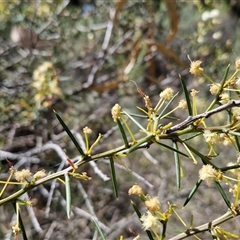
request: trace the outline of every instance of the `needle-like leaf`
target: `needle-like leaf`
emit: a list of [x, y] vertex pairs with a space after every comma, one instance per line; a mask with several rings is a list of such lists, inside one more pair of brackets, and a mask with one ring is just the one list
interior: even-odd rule
[[92, 219], [92, 220], [94, 223], [100, 235], [102, 240], [106, 240], [106, 239], [98, 223], [97, 219], [93, 218]]
[[70, 181], [68, 173], [67, 173], [63, 175], [65, 176], [65, 182], [66, 198], [66, 210], [68, 219], [70, 218], [71, 210], [71, 196], [70, 185]]
[[192, 113], [192, 108], [191, 103], [189, 95], [190, 97], [190, 95], [188, 91], [184, 80], [181, 76], [180, 74], [179, 76], [182, 87], [185, 97], [187, 103], [188, 111], [189, 115], [192, 116], [193, 112]]
[[231, 204], [228, 198], [219, 182], [215, 181], [215, 185], [217, 186], [218, 190], [220, 193], [225, 202], [229, 209], [231, 209]]
[[110, 163], [112, 178], [113, 186], [116, 198], [118, 198], [118, 189], [116, 175], [115, 170], [113, 157], [108, 158], [110, 159]]
[[175, 151], [174, 152], [175, 167], [176, 171], [176, 175], [177, 189], [179, 190], [181, 186], [181, 166], [180, 162], [179, 155], [177, 152], [178, 151], [178, 147], [176, 142], [174, 140], [173, 143], [173, 148], [176, 150], [177, 150], [177, 151]]
[[175, 149], [172, 147], [162, 143], [163, 142], [155, 142], [161, 146], [171, 150], [172, 151], [177, 152], [177, 153], [182, 155], [188, 158], [190, 157], [186, 154], [182, 152], [177, 149]]
[[146, 129], [136, 120], [129, 114], [127, 112], [123, 111], [123, 113], [129, 117], [139, 128], [145, 132], [146, 132]]
[[117, 123], [121, 134], [126, 148], [128, 148], [129, 145], [125, 131], [120, 120], [118, 119], [117, 118]]
[[81, 147], [80, 146], [78, 142], [73, 135], [70, 130], [66, 125], [58, 113], [54, 110], [54, 112], [57, 118], [64, 129], [74, 144], [78, 150], [81, 155], [84, 156], [85, 156], [85, 154]]
[[187, 204], [191, 199], [197, 190], [200, 185], [202, 181], [203, 180], [199, 179], [192, 190], [191, 191], [188, 196], [183, 205], [184, 206], [188, 205]]

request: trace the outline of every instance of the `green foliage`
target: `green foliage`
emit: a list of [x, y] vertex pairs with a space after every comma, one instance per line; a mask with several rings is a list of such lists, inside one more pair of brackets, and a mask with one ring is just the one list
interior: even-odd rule
[[[23, 188], [11, 195], [0, 200], [0, 205], [13, 201], [18, 202], [21, 196], [26, 192], [35, 187], [63, 176], [65, 177], [67, 217], [70, 218], [71, 208], [71, 201], [70, 180], [69, 175], [73, 178], [79, 178], [85, 180], [91, 179], [85, 174], [79, 174], [74, 172], [79, 168], [90, 162], [103, 158], [109, 158], [114, 189], [116, 197], [118, 197], [118, 186], [114, 163], [114, 158], [125, 157], [139, 149], [149, 147], [153, 144], [161, 142], [169, 139], [174, 142], [174, 147], [173, 151], [175, 160], [177, 181], [177, 188], [179, 189], [181, 185], [181, 171], [184, 171], [184, 164], [177, 154], [178, 150], [177, 144], [181, 144], [186, 150], [188, 158], [195, 164], [199, 164], [195, 154], [202, 162], [202, 167], [199, 173], [199, 179], [184, 204], [185, 205], [190, 201], [199, 188], [200, 184], [204, 181], [210, 186], [211, 182], [215, 182], [216, 187], [227, 206], [224, 218], [216, 219], [214, 223], [210, 225], [207, 223], [199, 227], [196, 227], [194, 231], [190, 228], [185, 232], [175, 237], [174, 239], [181, 239], [205, 231], [214, 231], [219, 228], [219, 224], [239, 215], [239, 200], [240, 192], [238, 174], [239, 176], [239, 159], [234, 163], [225, 163], [224, 168], [220, 167], [213, 163], [213, 159], [218, 155], [213, 156], [212, 153], [215, 153], [214, 146], [217, 144], [222, 144], [227, 146], [234, 145], [238, 155], [240, 151], [230, 133], [240, 132], [239, 115], [239, 111], [240, 101], [235, 99], [233, 94], [231, 100], [225, 103], [225, 93], [230, 91], [234, 93], [238, 93], [238, 84], [234, 76], [240, 69], [239, 59], [236, 62], [236, 71], [227, 80], [223, 78], [224, 84], [213, 82], [210, 89], [215, 98], [215, 103], [221, 105], [209, 111], [189, 117], [184, 121], [175, 125], [171, 122], [164, 124], [162, 122], [167, 116], [180, 109], [186, 109], [191, 105], [197, 112], [196, 90], [192, 90], [188, 99], [192, 103], [182, 102], [172, 110], [169, 110], [170, 103], [174, 103], [175, 97], [171, 88], [166, 89], [160, 93], [158, 102], [154, 108], [150, 98], [139, 89], [138, 90], [145, 103], [145, 108], [138, 108], [148, 117], [146, 123], [140, 125], [136, 119], [122, 110], [117, 103], [112, 109], [112, 117], [118, 124], [119, 129], [122, 134], [124, 133], [125, 145], [96, 154], [92, 154], [93, 146], [99, 144], [100, 137], [90, 146], [88, 136], [92, 132], [90, 128], [84, 128], [86, 151], [84, 152], [71, 132], [60, 116], [56, 113], [58, 119], [66, 132], [79, 150], [81, 155], [80, 160], [74, 162], [68, 158], [69, 167], [55, 173], [45, 176], [44, 172], [37, 172], [32, 178], [29, 170], [17, 171], [11, 167], [11, 173], [9, 179], [5, 182], [5, 186], [17, 184], [9, 181], [14, 171], [16, 180], [22, 183]], [[150, 239], [165, 239], [166, 235], [167, 225], [173, 213], [185, 224], [181, 217], [176, 213], [175, 204], [169, 202], [167, 211], [162, 211], [158, 198], [144, 193], [141, 188], [136, 185], [129, 190], [129, 195], [138, 195], [142, 202], [148, 210], [146, 214], [142, 215], [134, 203], [133, 205]], [[227, 119], [228, 123], [221, 126], [212, 126], [206, 123], [206, 119], [221, 111], [226, 111], [226, 114], [230, 114], [231, 118]], [[194, 138], [198, 138], [203, 136], [210, 150], [207, 155], [200, 153], [192, 144]], [[124, 114], [139, 127], [143, 136], [139, 137], [135, 137], [131, 130], [129, 123], [125, 120]], [[190, 72], [205, 75], [204, 71], [200, 66], [198, 62], [192, 62]], [[233, 200], [231, 202], [219, 182], [227, 183], [231, 192], [233, 193]], [[16, 237], [20, 232], [16, 228], [22, 228], [22, 224], [17, 222], [14, 232]], [[182, 138], [189, 134], [194, 136], [186, 143]], [[124, 126], [128, 131], [129, 136], [125, 135]], [[221, 90], [222, 94], [220, 96], [216, 93]], [[202, 133], [196, 136], [196, 132]], [[29, 203], [23, 201], [24, 205]], [[16, 208], [20, 208], [19, 203]], [[17, 216], [20, 214], [18, 209]], [[125, 124], [123, 125], [119, 120]], [[230, 176], [232, 172], [233, 177]]]
[[[232, 49], [237, 56], [238, 39], [237, 18], [228, 12], [235, 6], [233, 1], [219, 2], [213, 1], [181, 1], [133, 1], [107, 2], [101, 1], [76, 3], [59, 0], [55, 1], [16, 1], [0, 3], [0, 22], [1, 60], [0, 108], [1, 180], [0, 204], [3, 212], [1, 216], [1, 229], [17, 238], [22, 234], [24, 239], [90, 239], [99, 235], [99, 239], [183, 239], [195, 235], [203, 239], [237, 238], [240, 233], [231, 223], [239, 214], [239, 149], [239, 61], [234, 69]], [[197, 76], [193, 79], [188, 70], [190, 57], [202, 61], [191, 61], [191, 73]], [[131, 186], [138, 186], [139, 193], [127, 192]], [[17, 220], [9, 226], [9, 220], [15, 215]], [[6, 232], [0, 231], [0, 238], [5, 238]], [[8, 203], [14, 203], [14, 208], [10, 209]]]

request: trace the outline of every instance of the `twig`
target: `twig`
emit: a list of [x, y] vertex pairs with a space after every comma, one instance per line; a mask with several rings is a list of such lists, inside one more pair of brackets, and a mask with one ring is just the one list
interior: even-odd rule
[[106, 57], [107, 49], [108, 48], [111, 36], [112, 35], [113, 25], [112, 15], [116, 14], [114, 10], [110, 10], [110, 20], [108, 21], [106, 30], [105, 35], [102, 46], [102, 52], [100, 52], [98, 57], [98, 61], [96, 61], [92, 68], [87, 80], [82, 86], [83, 89], [88, 88], [94, 83], [95, 76], [99, 68], [104, 62]]
[[107, 28], [107, 24], [108, 26], [107, 22], [103, 22], [105, 23], [101, 23], [89, 26], [90, 27], [86, 27], [82, 25], [76, 25], [76, 29], [80, 32], [84, 32], [85, 33], [95, 31], [101, 30]]
[[157, 158], [156, 160], [145, 148], [143, 151], [142, 151], [146, 158], [151, 162], [156, 165], [157, 164], [158, 164]]
[[[92, 161], [90, 162], [89, 163], [93, 169], [96, 174], [105, 181], [107, 181], [111, 179], [100, 170], [95, 162]], [[83, 150], [84, 152], [86, 149], [86, 147], [83, 139], [80, 133], [76, 133], [75, 135], [79, 143]], [[78, 158], [79, 160], [79, 157]]]
[[124, 229], [128, 228], [129, 229], [131, 225], [135, 222], [139, 224], [139, 220], [136, 214], [135, 213], [131, 215], [126, 217], [121, 218], [120, 220], [112, 224], [110, 230], [106, 233], [107, 237], [107, 239], [118, 239], [121, 234], [123, 230]]
[[[76, 214], [90, 220], [92, 220], [93, 216], [87, 212], [83, 210], [82, 209], [77, 207], [73, 207], [72, 211]], [[109, 231], [110, 230], [106, 225], [101, 222], [98, 222], [100, 227], [105, 231]]]
[[55, 22], [55, 18], [60, 15], [67, 6], [69, 4], [69, 0], [65, 1], [63, 1], [61, 5], [57, 8], [56, 12], [49, 18], [50, 20], [41, 27], [36, 33], [39, 35], [43, 32], [54, 22]]
[[[114, 53], [121, 44], [133, 34], [133, 31], [129, 31], [126, 33], [124, 35], [119, 41], [110, 48], [109, 47], [110, 40], [111, 38], [115, 20], [116, 20], [119, 8], [115, 9], [110, 9], [109, 17], [109, 21], [108, 21], [106, 30], [104, 38], [102, 45], [102, 50], [98, 55], [98, 61], [96, 61], [92, 68], [87, 80], [82, 86], [82, 89], [86, 89], [90, 87], [90, 86], [94, 84], [95, 77], [98, 70], [103, 64], [105, 62], [107, 55], [110, 55]], [[120, 4], [120, 9], [122, 6], [122, 4]]]
[[114, 9], [110, 9], [110, 14], [109, 12], [110, 18], [110, 19], [107, 24], [107, 27], [104, 39], [102, 46], [102, 50], [104, 51], [108, 49], [106, 48], [108, 48], [112, 33], [113, 27], [114, 15], [116, 14]]
[[48, 230], [46, 234], [45, 235], [44, 240], [49, 240], [51, 236], [54, 231], [55, 227], [57, 226], [57, 222], [55, 221], [53, 221]]
[[236, 213], [236, 215], [233, 215], [231, 211], [229, 211], [220, 217], [210, 222], [208, 222], [202, 225], [189, 229], [188, 229], [184, 232], [174, 237], [169, 239], [170, 240], [178, 240], [183, 239], [201, 232], [210, 230], [211, 229], [221, 224], [222, 223], [227, 221], [231, 219], [240, 214], [239, 209], [235, 209]]
[[97, 218], [97, 217], [94, 211], [94, 208], [89, 198], [87, 193], [84, 189], [80, 181], [77, 182], [77, 187], [79, 190], [82, 196], [85, 201], [85, 203], [87, 207], [88, 208], [90, 213], [95, 217]]
[[219, 112], [229, 109], [233, 107], [240, 106], [240, 100], [231, 100], [231, 101], [212, 110], [204, 113], [199, 114], [195, 116], [190, 116], [182, 122], [170, 128], [166, 131], [167, 134], [180, 130], [184, 129], [192, 124], [196, 121], [203, 118], [207, 118]]
[[[87, 219], [92, 220], [93, 216], [87, 212], [77, 207], [73, 207], [72, 210], [72, 212]], [[60, 198], [60, 202], [63, 207], [65, 207], [66, 203], [66, 200], [65, 200], [60, 192], [61, 191], [56, 191], [56, 195], [57, 193], [59, 200]], [[101, 222], [98, 222], [100, 227], [105, 231], [109, 231], [109, 229], [106, 225]]]
[[[28, 215], [36, 232], [40, 234], [43, 233], [43, 230], [40, 225], [37, 219], [34, 211], [32, 207], [28, 206], [27, 207]], [[25, 193], [23, 197], [25, 201], [26, 200], [29, 200], [29, 197], [27, 193]]]
[[135, 28], [134, 30], [130, 30], [125, 33], [114, 45], [110, 47], [108, 52], [111, 56], [115, 51], [116, 53], [116, 51], [126, 40], [130, 38], [137, 29]]
[[[153, 185], [149, 182], [143, 177], [138, 174], [135, 172], [131, 170], [131, 174], [136, 177], [139, 181], [141, 181], [150, 188], [152, 188], [150, 189], [154, 188], [154, 185]], [[120, 169], [122, 169], [126, 170], [126, 168], [119, 164], [115, 162], [114, 161], [114, 165]], [[104, 160], [101, 162], [104, 162], [108, 164], [110, 164], [108, 160]]]
[[24, 158], [26, 158], [26, 160], [34, 163], [38, 163], [40, 162], [40, 158], [39, 160], [38, 158], [29, 156], [25, 153], [18, 154], [5, 151], [1, 150], [0, 151], [0, 161], [7, 160], [5, 159], [18, 160]]
[[[62, 170], [62, 169], [66, 163], [67, 162], [65, 153], [62, 149], [61, 147], [56, 144], [50, 142], [44, 145], [41, 150], [43, 151], [48, 149], [52, 149], [55, 150], [55, 151], [61, 159], [62, 160], [60, 165], [57, 170], [57, 172]], [[45, 216], [47, 217], [49, 216], [51, 201], [52, 203], [53, 194], [56, 187], [56, 185], [57, 179], [54, 179], [51, 184], [51, 188], [49, 192], [48, 200], [46, 205]]]

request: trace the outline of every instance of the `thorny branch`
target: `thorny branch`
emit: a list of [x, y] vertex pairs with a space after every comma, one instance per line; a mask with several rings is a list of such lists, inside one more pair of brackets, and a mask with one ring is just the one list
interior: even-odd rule
[[170, 128], [166, 131], [167, 134], [180, 130], [184, 129], [192, 124], [196, 121], [203, 118], [207, 118], [211, 116], [224, 110], [231, 109], [229, 108], [240, 106], [240, 100], [232, 100], [227, 103], [216, 108], [210, 111], [196, 115], [197, 116], [189, 116], [182, 122]]
[[171, 240], [177, 240], [184, 239], [190, 236], [192, 236], [200, 232], [206, 231], [212, 229], [217, 226], [237, 216], [239, 216], [240, 212], [239, 213], [239, 208], [235, 209], [236, 213], [234, 214], [230, 211], [227, 212], [223, 215], [210, 222], [208, 222], [199, 226], [192, 228], [187, 229], [186, 231], [172, 238], [169, 239]]

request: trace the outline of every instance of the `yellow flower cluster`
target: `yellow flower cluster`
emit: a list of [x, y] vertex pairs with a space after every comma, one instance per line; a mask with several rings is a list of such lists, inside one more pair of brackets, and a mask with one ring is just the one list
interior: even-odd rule
[[29, 179], [31, 175], [31, 173], [29, 169], [23, 169], [20, 171], [16, 171], [14, 175], [15, 175], [15, 179], [19, 182], [23, 182]]
[[46, 176], [45, 170], [44, 169], [39, 171], [38, 171], [33, 175], [35, 176], [33, 176], [35, 180], [41, 179], [42, 178]]
[[83, 128], [83, 132], [86, 134], [91, 134], [92, 132], [92, 130], [88, 127], [87, 126]]
[[236, 59], [235, 65], [237, 70], [240, 70], [240, 59], [238, 59], [237, 61]]
[[221, 133], [219, 136], [219, 142], [222, 142], [224, 146], [228, 146], [233, 144], [235, 142], [234, 137], [224, 133]]
[[138, 185], [136, 184], [134, 185], [129, 189], [128, 194], [131, 195], [138, 195], [139, 196], [144, 194], [142, 188]]
[[157, 217], [158, 216], [153, 215], [149, 210], [146, 214], [142, 215], [143, 216], [139, 219], [142, 221], [142, 226], [145, 231], [150, 229], [155, 232], [158, 232], [160, 228], [160, 223]]
[[191, 89], [190, 95], [193, 97], [194, 97], [200, 92], [194, 89]]
[[180, 107], [178, 108], [181, 108], [185, 110], [187, 110], [188, 109], [186, 100], [182, 100], [180, 101], [178, 106]]
[[154, 198], [151, 198], [145, 201], [144, 203], [147, 208], [150, 212], [153, 212], [160, 211], [160, 203], [158, 198], [156, 197], [152, 197]]
[[212, 165], [206, 164], [208, 165], [203, 165], [203, 166], [199, 171], [199, 178], [204, 181], [206, 181], [206, 183], [209, 187], [212, 183], [212, 182], [217, 180], [217, 170], [212, 167]]
[[158, 231], [159, 233], [160, 225], [161, 225], [159, 219], [158, 214], [155, 212], [160, 212], [160, 203], [158, 198], [156, 197], [152, 197], [144, 195], [142, 188], [139, 185], [135, 184], [129, 189], [128, 194], [131, 195], [136, 195], [140, 197], [146, 207], [148, 211], [147, 210], [146, 214], [142, 215], [140, 219], [142, 223], [142, 228], [145, 230], [150, 230], [157, 233]]
[[61, 95], [61, 91], [59, 87], [58, 86], [58, 77], [52, 62], [45, 62], [33, 71], [33, 80], [32, 86], [36, 89], [37, 93], [35, 95], [35, 100], [39, 107], [41, 104], [43, 107], [47, 107], [51, 105], [51, 102], [55, 94], [56, 95]]
[[223, 133], [217, 134], [216, 132], [212, 132], [209, 130], [205, 130], [203, 134], [204, 137], [206, 142], [212, 144], [222, 143], [224, 146], [228, 146], [233, 144], [235, 142], [234, 137], [229, 135], [225, 133]]
[[203, 135], [207, 143], [214, 144], [215, 144], [219, 142], [219, 138], [217, 134], [214, 132], [209, 131], [211, 130], [205, 130]]
[[228, 93], [224, 93], [220, 95], [221, 100], [219, 101], [223, 104], [225, 104], [229, 102], [230, 98], [230, 97]]
[[166, 88], [165, 90], [160, 93], [160, 97], [164, 100], [166, 101], [170, 100], [173, 96], [173, 92], [174, 93], [172, 88]]
[[14, 235], [17, 236], [21, 230], [22, 229], [20, 229], [18, 224], [14, 224], [16, 225], [12, 226], [12, 230]]
[[200, 67], [200, 66], [202, 62], [203, 61], [196, 60], [198, 61], [192, 61], [191, 64], [190, 69], [190, 73], [194, 75], [199, 75], [203, 73], [203, 68]]
[[[32, 174], [29, 169], [23, 169], [19, 171], [15, 171], [14, 175], [16, 180], [19, 182], [31, 181], [30, 180], [30, 178]], [[40, 179], [46, 176], [45, 170], [40, 170], [36, 172], [33, 177], [35, 181], [36, 180]]]
[[220, 85], [218, 84], [212, 84], [210, 87], [210, 93], [213, 95], [217, 95], [219, 91], [220, 87]]
[[119, 104], [115, 104], [112, 108], [111, 112], [113, 120], [116, 122], [116, 121], [120, 116], [121, 106]]
[[[238, 185], [240, 184], [233, 182], [235, 183], [231, 183], [229, 180], [226, 184], [227, 184], [229, 188], [229, 192], [233, 194], [234, 197], [238, 196], [239, 192], [239, 187]], [[228, 171], [233, 175], [235, 179], [239, 181], [240, 170], [239, 168], [235, 168]], [[228, 167], [236, 165], [234, 164], [239, 164], [239, 157], [238, 155], [237, 162], [235, 163], [231, 162], [227, 164]]]
[[233, 115], [237, 121], [240, 121], [240, 108], [239, 107], [235, 107], [231, 110], [233, 110]]

